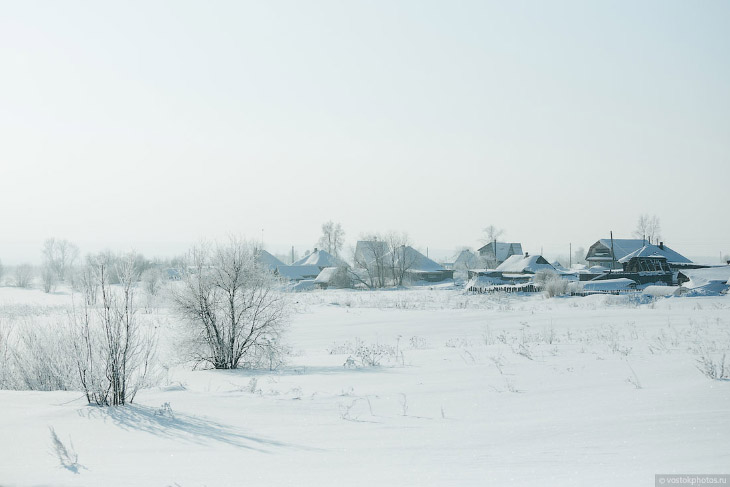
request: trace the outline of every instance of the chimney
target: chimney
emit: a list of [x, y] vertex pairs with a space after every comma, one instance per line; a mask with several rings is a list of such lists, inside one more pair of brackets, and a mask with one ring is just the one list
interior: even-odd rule
[[661, 242], [659, 242], [659, 248], [662, 250], [664, 250], [664, 245], [663, 241]]
[[525, 257], [529, 257], [529, 252], [525, 252]]
[[318, 251], [318, 250], [315, 246], [313, 253], [319, 252]]

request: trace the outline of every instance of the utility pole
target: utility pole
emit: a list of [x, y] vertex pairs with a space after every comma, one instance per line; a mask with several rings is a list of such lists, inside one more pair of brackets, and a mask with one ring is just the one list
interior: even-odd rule
[[569, 243], [569, 269], [572, 269], [572, 243]]
[[613, 270], [615, 266], [615, 257], [614, 248], [613, 235], [611, 230], [610, 233], [611, 243], [611, 247], [612, 261], [611, 270]]

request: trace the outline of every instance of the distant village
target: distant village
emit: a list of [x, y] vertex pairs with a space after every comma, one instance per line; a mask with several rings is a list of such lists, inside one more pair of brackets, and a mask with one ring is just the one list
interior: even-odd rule
[[640, 292], [653, 295], [708, 294], [727, 293], [730, 279], [730, 264], [714, 266], [697, 264], [660, 241], [653, 245], [646, 239], [603, 238], [590, 245], [582, 263], [564, 265], [557, 261], [550, 262], [542, 256], [523, 252], [521, 243], [492, 241], [477, 250], [463, 249], [452, 262], [436, 262], [409, 245], [396, 245], [385, 240], [361, 240], [356, 243], [351, 263], [325, 250], [316, 248], [302, 258], [288, 265], [267, 251], [259, 248], [256, 255], [259, 262], [288, 282], [292, 291], [335, 288], [381, 288], [393, 286], [418, 286], [444, 284], [463, 285], [466, 290], [476, 293], [509, 292], [547, 292], [551, 295], [619, 294]]

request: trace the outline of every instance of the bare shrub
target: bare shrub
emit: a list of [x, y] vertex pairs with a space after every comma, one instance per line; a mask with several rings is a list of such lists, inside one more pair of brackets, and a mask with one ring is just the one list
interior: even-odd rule
[[9, 369], [11, 375], [8, 386], [13, 389], [22, 390], [40, 390], [44, 391], [63, 390], [72, 390], [78, 387], [74, 353], [73, 336], [71, 329], [62, 323], [57, 323], [52, 326], [46, 326], [40, 325], [34, 321], [28, 321], [23, 326], [16, 330], [16, 338], [11, 345]]
[[89, 403], [106, 406], [132, 403], [137, 392], [142, 388], [151, 384], [153, 359], [157, 341], [153, 333], [145, 333], [137, 319], [134, 290], [137, 274], [132, 256], [119, 260], [115, 272], [121, 282], [120, 288], [114, 288], [110, 283], [109, 261], [100, 255], [93, 262], [93, 275], [99, 289], [101, 300], [99, 307], [92, 308], [86, 305], [74, 314], [76, 333], [74, 343], [79, 380]]
[[708, 351], [704, 349], [700, 349], [696, 358], [696, 365], [699, 371], [701, 372], [707, 377], [714, 380], [723, 380], [730, 379], [730, 363], [726, 363], [727, 353], [723, 352], [721, 356], [712, 354]]
[[189, 255], [189, 266], [182, 270], [182, 285], [174, 291], [173, 297], [178, 313], [187, 325], [187, 349], [196, 364], [204, 363], [218, 369], [253, 368], [263, 366], [274, 367], [280, 363], [287, 351], [281, 339], [287, 320], [285, 295], [278, 291], [276, 277], [256, 261], [253, 246], [232, 238], [228, 245], [218, 245], [213, 249], [203, 246], [192, 249]]
[[57, 282], [57, 273], [48, 265], [43, 265], [41, 272], [41, 280], [44, 292], [47, 293], [53, 292], [55, 290]]
[[377, 343], [367, 343], [359, 338], [355, 338], [354, 342], [347, 341], [341, 344], [333, 344], [332, 348], [328, 349], [328, 354], [346, 354], [350, 355], [344, 365], [347, 369], [355, 366], [355, 358], [359, 359], [360, 364], [364, 367], [376, 367], [386, 363], [392, 363], [397, 362], [398, 355], [397, 348], [394, 346]]
[[33, 277], [33, 267], [29, 264], [21, 264], [16, 267], [14, 275], [15, 281], [15, 286], [21, 288], [30, 288], [32, 283]]

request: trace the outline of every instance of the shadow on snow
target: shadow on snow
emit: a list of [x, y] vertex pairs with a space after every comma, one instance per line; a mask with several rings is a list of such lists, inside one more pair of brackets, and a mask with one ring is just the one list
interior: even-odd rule
[[265, 453], [269, 453], [276, 448], [290, 448], [311, 450], [312, 448], [289, 444], [261, 437], [257, 437], [245, 434], [228, 425], [212, 420], [186, 414], [166, 412], [161, 409], [135, 404], [113, 407], [99, 407], [91, 406], [77, 411], [79, 415], [91, 420], [100, 419], [105, 422], [109, 421], [124, 430], [145, 432], [156, 436], [170, 439], [187, 441], [199, 444], [204, 444], [208, 442], [220, 442], [231, 446]]

